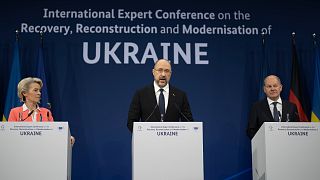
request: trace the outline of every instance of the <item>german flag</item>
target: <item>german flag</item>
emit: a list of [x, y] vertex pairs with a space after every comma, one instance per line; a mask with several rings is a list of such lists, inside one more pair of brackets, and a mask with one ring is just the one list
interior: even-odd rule
[[301, 89], [299, 68], [297, 51], [296, 47], [295, 36], [293, 32], [292, 37], [292, 64], [291, 79], [291, 83], [289, 95], [289, 101], [295, 104], [296, 104], [298, 111], [300, 121], [304, 121], [305, 122], [309, 121], [306, 115], [305, 110], [304, 104], [300, 102], [304, 102]]

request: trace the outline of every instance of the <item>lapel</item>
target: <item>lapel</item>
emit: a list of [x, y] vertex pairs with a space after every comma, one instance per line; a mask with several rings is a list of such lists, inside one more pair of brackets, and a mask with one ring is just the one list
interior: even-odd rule
[[269, 122], [273, 122], [274, 120], [271, 112], [270, 109], [267, 99], [268, 98], [265, 98], [263, 103], [264, 113], [265, 111], [268, 118]]
[[32, 115], [28, 117], [29, 112], [27, 111], [29, 110], [26, 110], [22, 112], [22, 121], [27, 122], [32, 122]]
[[150, 103], [152, 104], [156, 104], [157, 102], [155, 94], [153, 85], [151, 86], [150, 86], [147, 92], [147, 95]]
[[[41, 118], [42, 122], [44, 119], [43, 120], [44, 117], [42, 111], [39, 109], [37, 113], [36, 119], [37, 123], [38, 121], [39, 123]], [[40, 118], [40, 113], [42, 117]]]
[[175, 102], [174, 102], [176, 97], [175, 96], [177, 95], [173, 96], [173, 94], [175, 94], [174, 90], [169, 84], [169, 94], [168, 99], [169, 97], [168, 102], [168, 104], [164, 118], [165, 121], [171, 113], [170, 111], [174, 109], [174, 107], [173, 107]]
[[[154, 88], [153, 83], [150, 87], [149, 85], [149, 88], [147, 92], [148, 100], [149, 98], [150, 105], [152, 109], [150, 110], [152, 111], [155, 105], [156, 103], [157, 105], [157, 101]], [[156, 118], [156, 120], [160, 122], [161, 117], [160, 114], [159, 106], [158, 105], [154, 113]]]

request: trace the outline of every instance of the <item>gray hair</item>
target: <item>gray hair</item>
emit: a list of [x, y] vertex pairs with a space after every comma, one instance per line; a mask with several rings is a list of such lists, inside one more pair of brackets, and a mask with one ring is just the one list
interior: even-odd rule
[[171, 70], [170, 70], [172, 74], [172, 70], [171, 61], [167, 59], [158, 59], [155, 63], [153, 68], [154, 70], [159, 61], [165, 61], [169, 63], [170, 67]]
[[29, 77], [22, 79], [18, 84], [17, 88], [18, 92], [18, 94], [17, 92], [19, 98], [21, 102], [25, 102], [25, 98], [23, 94], [24, 93], [28, 92], [30, 84], [34, 83], [38, 83], [42, 89], [43, 84], [41, 79], [34, 77]]
[[281, 81], [279, 77], [275, 75], [270, 75], [266, 77], [265, 76], [264, 83], [264, 87], [265, 85], [266, 79], [269, 78], [273, 77], [277, 79], [280, 85], [282, 85]]
[[159, 61], [165, 61], [169, 63], [171, 67], [171, 61], [167, 59], [159, 59], [155, 62], [154, 67], [158, 64]]

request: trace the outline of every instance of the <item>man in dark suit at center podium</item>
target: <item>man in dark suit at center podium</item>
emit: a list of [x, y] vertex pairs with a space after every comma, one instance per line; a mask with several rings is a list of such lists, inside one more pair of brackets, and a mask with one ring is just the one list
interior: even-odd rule
[[247, 134], [251, 140], [256, 133], [263, 124], [265, 122], [295, 122], [299, 121], [297, 109], [295, 104], [288, 102], [290, 101], [283, 100], [280, 96], [282, 89], [282, 85], [280, 80], [278, 76], [272, 75], [268, 75], [264, 80], [264, 92], [267, 97], [255, 103], [252, 108], [249, 116], [249, 120], [247, 130]]
[[156, 62], [152, 71], [154, 78], [153, 84], [151, 84], [137, 91], [134, 96], [131, 103], [128, 114], [128, 120], [127, 125], [128, 129], [132, 132], [134, 122], [176, 122], [183, 121], [187, 122], [193, 120], [192, 114], [186, 94], [182, 91], [172, 86], [169, 82], [172, 74], [171, 65], [169, 61], [164, 59], [161, 59]]

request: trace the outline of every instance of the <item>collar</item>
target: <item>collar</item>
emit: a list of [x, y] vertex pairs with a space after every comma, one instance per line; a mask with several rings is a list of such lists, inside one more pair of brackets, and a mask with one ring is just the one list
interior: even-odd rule
[[155, 92], [158, 92], [160, 90], [158, 89], [162, 89], [166, 92], [169, 92], [169, 85], [168, 83], [165, 87], [161, 88], [160, 88], [156, 82], [154, 80], [154, 84], [153, 82]]
[[[29, 112], [32, 111], [28, 109], [25, 103], [24, 103], [22, 107], [23, 112], [24, 111], [28, 110]], [[38, 104], [36, 109], [39, 111], [40, 111], [40, 106], [39, 108]]]
[[271, 100], [268, 96], [267, 98], [268, 104], [270, 105], [274, 102], [279, 102], [277, 103], [282, 104], [282, 101], [281, 97], [277, 98], [279, 99], [275, 101]]

